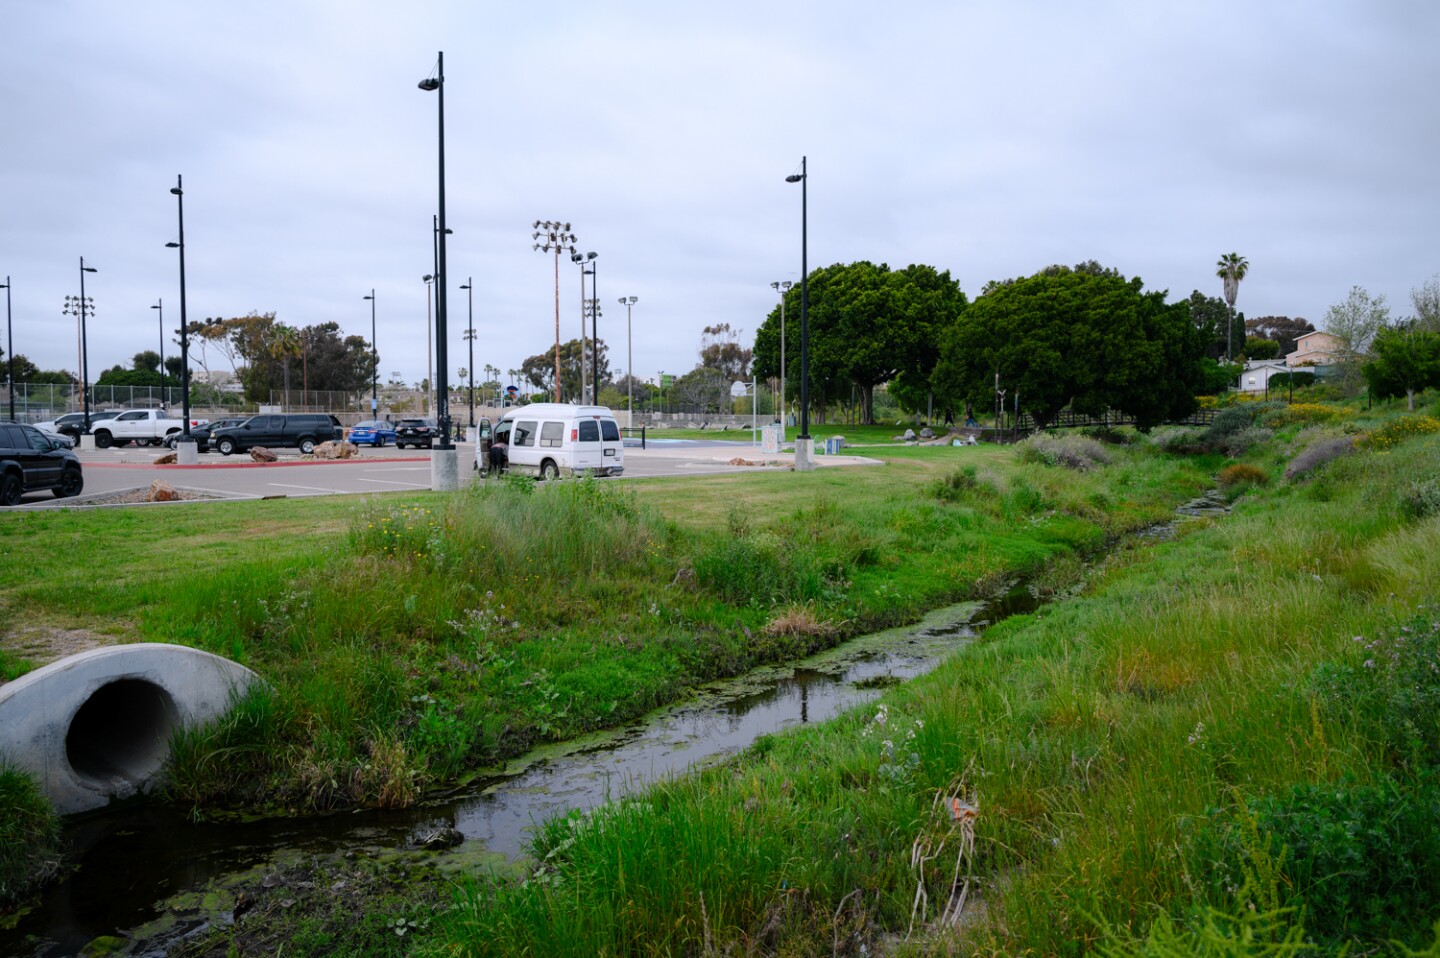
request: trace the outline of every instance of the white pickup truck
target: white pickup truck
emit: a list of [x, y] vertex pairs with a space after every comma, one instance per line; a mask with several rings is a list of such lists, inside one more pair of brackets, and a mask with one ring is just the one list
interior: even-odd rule
[[[171, 434], [183, 431], [185, 424], [184, 420], [167, 417], [162, 410], [127, 410], [111, 418], [91, 425], [96, 448], [107, 448], [113, 445], [123, 445], [133, 442], [158, 446]], [[190, 419], [191, 428], [209, 422], [204, 419]]]

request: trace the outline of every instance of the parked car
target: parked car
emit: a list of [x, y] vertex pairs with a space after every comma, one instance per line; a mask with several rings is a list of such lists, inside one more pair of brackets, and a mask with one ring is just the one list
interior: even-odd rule
[[343, 439], [343, 429], [336, 416], [324, 414], [293, 414], [285, 415], [264, 414], [251, 417], [239, 425], [212, 431], [209, 442], [224, 456], [256, 447], [296, 447], [304, 454], [311, 454], [319, 443]]
[[[82, 411], [63, 415], [54, 420], [36, 424], [41, 430], [52, 430], [67, 436], [71, 438], [73, 443], [78, 444], [79, 437], [86, 432], [84, 427], [85, 415]], [[105, 411], [93, 410], [89, 413], [92, 431], [96, 422], [113, 418], [119, 414], [122, 410], [109, 410]]]
[[385, 420], [369, 420], [358, 423], [349, 430], [348, 441], [357, 445], [371, 445], [377, 447], [383, 447], [388, 443], [397, 442], [398, 434], [395, 425]]
[[412, 445], [418, 448], [430, 448], [439, 434], [438, 423], [433, 419], [423, 418], [401, 419], [396, 428], [397, 436], [395, 442], [397, 448], [404, 448], [408, 445]]
[[[513, 409], [505, 413], [495, 425], [492, 438], [493, 448], [504, 449], [507, 471], [548, 479], [579, 474], [618, 476], [624, 472], [624, 449], [618, 425], [610, 409], [601, 406], [537, 403]], [[476, 469], [484, 471], [489, 463], [483, 460], [477, 443]]]
[[[183, 432], [186, 420], [171, 417], [162, 409], [128, 409], [120, 412], [98, 426], [92, 421], [92, 430], [97, 448], [104, 449], [113, 445], [122, 446], [132, 442], [142, 445], [161, 446], [170, 435]], [[206, 420], [193, 418], [188, 422], [191, 428], [205, 424]]]
[[[246, 417], [232, 417], [213, 421], [197, 426], [192, 426], [190, 434], [192, 439], [196, 442], [198, 452], [208, 452], [209, 443], [213, 430], [241, 425], [246, 421]], [[174, 450], [183, 433], [173, 433], [164, 440], [166, 447]]]
[[49, 489], [59, 498], [77, 496], [83, 489], [83, 472], [77, 455], [61, 441], [32, 426], [10, 422], [0, 422], [0, 506], [18, 505], [24, 493]]
[[66, 448], [73, 448], [76, 442], [69, 436], [59, 432], [49, 425], [45, 423], [38, 423], [34, 426], [50, 438], [56, 439], [63, 443]]

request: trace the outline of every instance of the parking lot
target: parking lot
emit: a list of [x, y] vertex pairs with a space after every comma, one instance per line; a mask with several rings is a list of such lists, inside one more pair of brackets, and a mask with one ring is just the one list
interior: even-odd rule
[[[247, 455], [222, 456], [214, 452], [202, 454], [197, 465], [155, 465], [164, 449], [130, 447], [78, 450], [84, 471], [85, 491], [78, 499], [57, 500], [48, 492], [26, 494], [18, 510], [65, 508], [93, 504], [93, 500], [148, 486], [158, 478], [181, 490], [217, 499], [247, 499], [430, 490], [431, 466], [429, 451], [360, 447], [359, 456], [348, 460], [325, 460], [302, 456], [292, 450], [276, 450], [281, 458], [275, 463], [256, 463]], [[651, 440], [644, 449], [627, 441], [625, 452], [625, 479], [791, 469], [793, 454], [762, 454], [754, 443], [713, 440]], [[457, 442], [462, 486], [478, 479], [473, 469], [474, 445]], [[819, 467], [878, 464], [877, 460], [852, 455], [816, 456]]]

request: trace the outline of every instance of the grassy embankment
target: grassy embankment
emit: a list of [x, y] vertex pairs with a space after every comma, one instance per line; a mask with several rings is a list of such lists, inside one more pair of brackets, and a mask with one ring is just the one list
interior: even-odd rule
[[[1440, 561], [1440, 423], [1409, 417], [1399, 427], [1314, 409], [1276, 414], [1221, 438], [1246, 459], [1226, 477], [1246, 492], [1231, 517], [1188, 524], [1176, 539], [1116, 553], [1095, 571], [1087, 595], [999, 625], [939, 670], [888, 693], [880, 708], [766, 739], [728, 766], [680, 779], [592, 815], [551, 821], [535, 843], [537, 865], [524, 881], [478, 882], [431, 950], [445, 955], [861, 954], [861, 945], [893, 954], [1324, 954], [1358, 941], [1357, 953], [1404, 953], [1392, 940], [1425, 946], [1440, 907]], [[967, 491], [938, 511], [975, 509], [982, 498]], [[1158, 443], [1184, 447], [1195, 438], [1168, 432]], [[970, 906], [955, 920], [962, 887]], [[1369, 437], [1356, 451], [1346, 438]]]

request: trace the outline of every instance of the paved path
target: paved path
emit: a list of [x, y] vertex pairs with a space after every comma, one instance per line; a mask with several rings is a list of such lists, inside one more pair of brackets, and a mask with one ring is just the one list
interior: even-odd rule
[[[84, 497], [73, 500], [57, 500], [48, 492], [27, 494], [18, 510], [82, 506], [86, 497], [116, 493], [149, 486], [156, 479], [162, 479], [179, 488], [212, 494], [221, 498], [260, 498], [430, 490], [431, 466], [429, 451], [362, 448], [359, 458], [337, 461], [304, 459], [294, 452], [281, 451], [280, 462], [255, 464], [247, 455], [222, 456], [214, 452], [202, 454], [197, 465], [155, 465], [153, 461], [166, 451], [152, 448], [123, 447], [79, 452], [85, 475]], [[627, 443], [625, 453], [626, 479], [790, 469], [793, 464], [793, 453], [764, 454], [752, 443], [710, 440], [669, 440], [648, 443], [645, 450]], [[816, 463], [823, 468], [880, 463], [876, 460], [852, 455], [816, 456]], [[474, 481], [472, 444], [457, 443], [462, 485]], [[733, 465], [735, 458], [751, 464]]]

